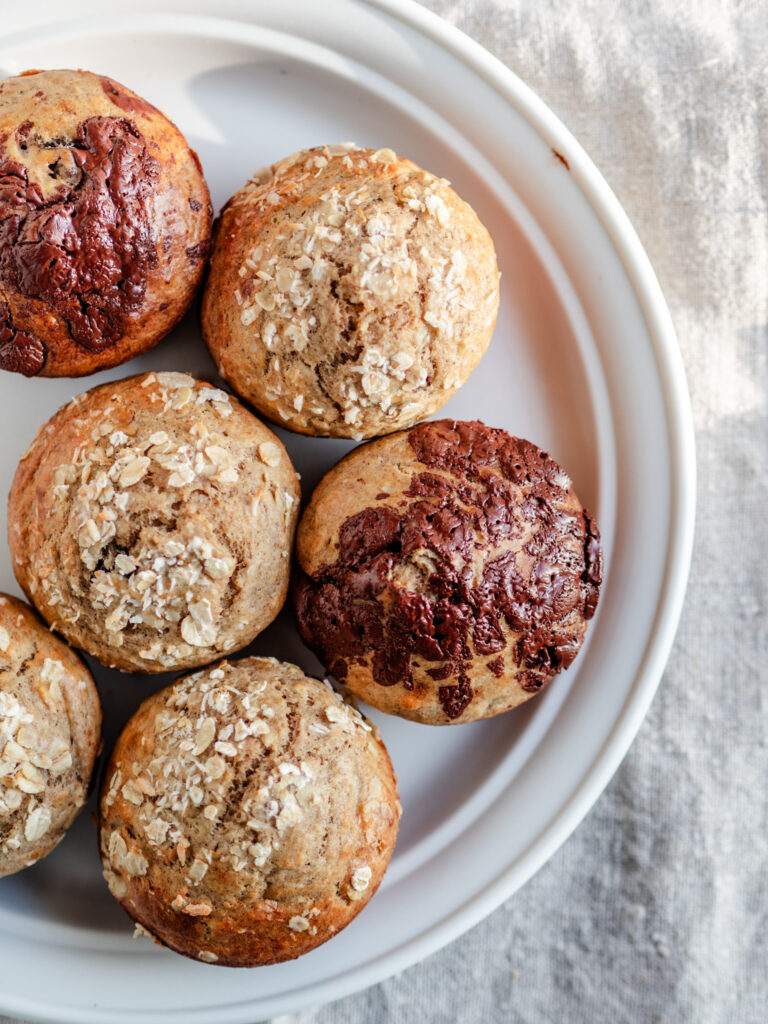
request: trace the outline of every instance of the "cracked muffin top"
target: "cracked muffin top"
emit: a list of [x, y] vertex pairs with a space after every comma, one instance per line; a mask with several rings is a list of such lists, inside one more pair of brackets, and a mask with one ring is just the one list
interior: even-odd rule
[[86, 666], [62, 641], [54, 637], [25, 603], [0, 593], [0, 877], [29, 866], [50, 852], [59, 842], [85, 804], [101, 734], [101, 710], [97, 690]]
[[13, 567], [20, 584], [51, 627], [108, 666], [128, 671], [155, 672], [202, 665], [245, 646], [274, 619], [285, 601], [290, 571], [290, 556], [300, 500], [299, 482], [283, 446], [264, 424], [223, 391], [182, 373], [157, 372], [105, 384], [77, 397], [45, 423], [16, 471], [9, 501], [8, 526]]
[[111, 79], [81, 70], [31, 71], [0, 82], [0, 368], [33, 376], [80, 376], [120, 364], [156, 344], [185, 313], [200, 282], [209, 246], [212, 214], [208, 190], [197, 157], [176, 127], [155, 107]]
[[294, 594], [300, 633], [330, 671], [356, 695], [381, 710], [430, 724], [460, 723], [501, 713], [532, 697], [575, 658], [596, 607], [602, 575], [602, 557], [597, 526], [578, 500], [568, 476], [550, 456], [529, 442], [477, 422], [440, 420], [358, 447], [327, 474], [316, 489], [298, 527], [297, 554], [301, 568]]
[[217, 226], [203, 309], [203, 334], [221, 373], [234, 389], [274, 422], [304, 434], [360, 438], [392, 433], [434, 413], [463, 384], [484, 353], [494, 327], [499, 301], [498, 271], [492, 239], [470, 206], [447, 183], [386, 149], [373, 151], [348, 144], [305, 150], [257, 173], [225, 206]]
[[326, 684], [305, 676], [297, 667], [266, 658], [248, 658], [232, 664], [225, 662], [183, 679], [146, 700], [122, 731], [103, 779], [100, 842], [105, 879], [124, 910], [156, 940], [191, 958], [226, 966], [254, 966], [292, 959], [322, 943], [350, 922], [378, 888], [396, 840], [400, 807], [390, 759], [376, 731]]

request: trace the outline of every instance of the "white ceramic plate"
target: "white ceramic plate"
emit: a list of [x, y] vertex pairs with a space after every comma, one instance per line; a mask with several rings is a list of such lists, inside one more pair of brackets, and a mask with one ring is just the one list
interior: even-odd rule
[[[191, 962], [131, 937], [131, 928], [100, 880], [94, 827], [86, 813], [56, 852], [35, 868], [0, 882], [0, 1010], [28, 1019], [106, 1024], [131, 1021], [248, 1022], [340, 997], [406, 967], [459, 935], [515, 891], [564, 841], [608, 782], [640, 725], [663, 670], [682, 604], [693, 534], [694, 456], [687, 392], [673, 328], [651, 267], [623, 211], [586, 155], [545, 106], [500, 63], [440, 20], [405, 0], [252, 2], [248, 0], [133, 0], [108, 6], [93, 0], [6, 5], [0, 78], [31, 67], [85, 67], [117, 78], [167, 111], [200, 154], [217, 208], [256, 168], [302, 147], [348, 140], [393, 149], [449, 179], [493, 231], [503, 276], [501, 313], [491, 348], [470, 381], [443, 411], [458, 418], [479, 418], [536, 441], [563, 463], [602, 528], [608, 571], [597, 616], [576, 665], [524, 708], [486, 723], [437, 730], [375, 715], [394, 760], [405, 810], [398, 846], [382, 889], [360, 918], [334, 940], [297, 962], [253, 971], [230, 971]], [[145, 368], [176, 368], [214, 376], [193, 315], [152, 353], [128, 366], [82, 383], [0, 376], [0, 482], [7, 489], [19, 457], [42, 422], [64, 401], [87, 386]], [[106, 709], [107, 745], [141, 698], [161, 683], [97, 671]], [[285, 436], [307, 493], [348, 447], [347, 443]], [[285, 615], [253, 647], [319, 672]], [[0, 548], [0, 589], [16, 590], [4, 543]]]

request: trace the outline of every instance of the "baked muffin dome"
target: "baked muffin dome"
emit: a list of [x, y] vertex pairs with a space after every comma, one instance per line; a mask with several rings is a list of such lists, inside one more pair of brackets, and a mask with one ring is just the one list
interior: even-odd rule
[[0, 596], [0, 876], [8, 875], [36, 862], [56, 846], [85, 804], [100, 740], [101, 712], [98, 694], [91, 675], [79, 658], [61, 641], [54, 637], [26, 604], [4, 594]]
[[376, 731], [326, 684], [305, 676], [297, 667], [266, 658], [248, 658], [233, 664], [225, 662], [185, 678], [147, 699], [128, 723], [116, 745], [102, 785], [100, 843], [105, 879], [124, 910], [159, 942], [189, 957], [226, 966], [256, 966], [291, 959], [321, 944], [351, 921], [375, 892], [387, 866], [396, 837], [400, 807], [389, 757]]
[[353, 693], [378, 709], [430, 724], [464, 722], [501, 713], [530, 698], [575, 657], [596, 606], [603, 568], [597, 527], [575, 495], [569, 479], [555, 461], [531, 443], [480, 423], [443, 420], [424, 424], [355, 449], [325, 476], [315, 491], [298, 528], [297, 555], [302, 570], [295, 587], [296, 614], [303, 639]]
[[297, 477], [282, 445], [269, 429], [225, 392], [184, 374], [158, 372], [108, 383], [77, 397], [45, 424], [17, 469], [9, 501], [9, 538], [16, 577], [47, 622], [73, 644], [110, 666], [128, 671], [155, 672], [202, 665], [245, 646], [274, 619], [285, 601], [290, 573], [290, 555], [300, 499]]
[[152, 347], [174, 326], [186, 310], [200, 282], [209, 246], [212, 214], [208, 190], [197, 157], [176, 127], [158, 110], [131, 91], [108, 78], [81, 70], [32, 71], [0, 82], [0, 368], [29, 375], [75, 377], [117, 365]]
[[369, 438], [407, 427], [437, 410], [469, 376], [487, 347], [496, 318], [499, 299], [498, 273], [492, 240], [472, 209], [442, 180], [386, 149], [376, 151], [346, 145], [321, 147], [296, 154], [260, 172], [226, 204], [218, 223], [203, 308], [203, 333], [222, 376], [266, 417], [299, 433], [339, 437]]

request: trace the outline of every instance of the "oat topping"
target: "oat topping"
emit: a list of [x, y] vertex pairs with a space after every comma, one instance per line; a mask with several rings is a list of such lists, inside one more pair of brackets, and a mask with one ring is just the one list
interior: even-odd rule
[[272, 442], [263, 442], [258, 447], [258, 453], [262, 462], [269, 466], [277, 466], [280, 460], [280, 452], [278, 446]]
[[[159, 372], [94, 390], [92, 401], [75, 405], [64, 428], [73, 439], [68, 460], [52, 469], [52, 520], [59, 547], [51, 545], [49, 554], [29, 551], [29, 559], [48, 558], [48, 563], [30, 567], [30, 588], [39, 591], [44, 606], [55, 609], [56, 622], [71, 641], [92, 651], [95, 644], [106, 646], [143, 671], [199, 662], [201, 648], [225, 653], [245, 644], [249, 636], [233, 647], [231, 632], [247, 632], [254, 602], [246, 594], [256, 586], [248, 560], [264, 535], [274, 532], [276, 566], [269, 570], [281, 586], [286, 571], [279, 551], [291, 548], [298, 490], [276, 484], [287, 479], [285, 454], [261, 425], [225, 393], [182, 373]], [[53, 439], [44, 430], [37, 442], [41, 446]], [[244, 538], [239, 516], [249, 520]], [[229, 611], [234, 599], [241, 603], [234, 615]]]
[[[236, 663], [226, 662], [185, 677], [155, 696], [137, 713], [142, 719], [125, 730], [133, 739], [119, 741], [101, 803], [104, 874], [113, 893], [122, 900], [158, 865], [165, 875], [166, 907], [181, 917], [215, 921], [217, 913], [232, 913], [222, 877], [232, 878], [237, 891], [279, 907], [269, 889], [281, 871], [318, 870], [313, 836], [329, 827], [318, 816], [328, 799], [329, 765], [342, 778], [355, 750], [379, 749], [369, 725], [326, 684], [323, 689], [295, 668], [270, 659], [250, 659]], [[378, 851], [376, 821], [394, 822], [397, 813], [375, 774], [369, 779], [367, 774], [351, 784], [361, 786], [359, 797], [342, 785], [339, 797], [362, 812], [366, 837]], [[289, 932], [316, 934], [324, 911], [306, 897], [283, 919]], [[339, 876], [349, 878], [350, 898], [359, 900], [374, 876], [371, 865], [358, 861]], [[200, 950], [195, 955], [210, 963], [219, 955]]]
[[[0, 876], [18, 870], [46, 852], [59, 840], [84, 803], [97, 739], [99, 714], [94, 687], [80, 701], [78, 683], [86, 687], [86, 668], [67, 666], [57, 657], [47, 657], [63, 648], [20, 602], [2, 597], [0, 608], [4, 630], [10, 640], [0, 658]], [[90, 733], [93, 749], [84, 751], [79, 743]]]
[[[77, 535], [83, 567], [92, 573], [90, 590], [93, 607], [105, 612], [104, 624], [114, 646], [122, 646], [124, 631], [138, 625], [159, 629], [178, 623], [182, 640], [194, 647], [214, 646], [217, 637], [214, 619], [222, 591], [235, 569], [235, 559], [213, 539], [196, 535], [185, 537], [156, 528], [143, 528], [128, 551], [121, 550], [125, 528], [118, 537], [119, 521], [129, 509], [130, 495], [126, 492], [144, 480], [155, 488], [179, 489], [208, 484], [222, 486], [238, 483], [238, 472], [233, 457], [201, 421], [192, 443], [174, 444], [165, 431], [156, 431], [140, 442], [113, 428], [109, 421], [98, 424], [92, 432], [93, 446], [81, 450], [74, 463], [56, 472], [56, 496], [67, 500], [79, 529]], [[210, 408], [224, 421], [232, 412], [230, 398], [220, 390], [200, 386], [193, 378], [181, 373], [150, 373], [141, 384], [165, 413], [191, 405]], [[67, 620], [70, 612], [62, 608], [62, 617]]]
[[26, 819], [24, 827], [25, 838], [31, 842], [35, 841], [43, 837], [50, 827], [51, 821], [51, 817], [50, 810], [44, 806], [36, 806], [29, 813]]
[[[43, 804], [27, 798], [39, 797], [46, 792], [46, 786], [72, 769], [73, 763], [66, 712], [58, 682], [49, 678], [49, 686], [40, 685], [40, 694], [48, 708], [56, 713], [56, 717], [42, 727], [31, 706], [20, 699], [9, 689], [0, 689], [0, 848], [11, 839], [18, 838], [15, 830], [6, 833], [3, 840], [3, 818], [12, 816], [26, 803], [23, 831], [26, 841], [33, 842], [43, 837], [51, 826], [50, 809]], [[46, 660], [45, 665], [58, 665], [63, 669], [59, 662]], [[45, 682], [44, 673], [40, 673], [41, 685]], [[7, 685], [13, 685], [13, 680], [8, 678]], [[5, 681], [0, 675], [0, 683]]]
[[[203, 881], [214, 853], [209, 847], [196, 848], [190, 860], [190, 840], [185, 831], [186, 821], [201, 806], [204, 820], [218, 822], [222, 804], [228, 819], [241, 822], [247, 838], [232, 843], [217, 853], [217, 860], [240, 872], [263, 866], [283, 831], [302, 820], [302, 793], [315, 777], [311, 765], [281, 762], [253, 792], [247, 789], [238, 807], [227, 806], [227, 795], [237, 775], [237, 760], [245, 748], [261, 754], [271, 733], [261, 705], [266, 683], [244, 690], [229, 682], [230, 666], [226, 663], [206, 674], [197, 673], [171, 688], [162, 708], [154, 715], [153, 730], [157, 736], [156, 755], [144, 769], [134, 762], [129, 780], [123, 781], [125, 765], [116, 771], [103, 801], [109, 808], [119, 795], [138, 808], [135, 818], [140, 833], [152, 847], [170, 847], [181, 864], [189, 863], [189, 884]], [[179, 895], [175, 907], [193, 916], [210, 913], [210, 908]], [[120, 832], [113, 832], [110, 838], [110, 860], [119, 868], [124, 841]], [[114, 861], [112, 843], [117, 836], [119, 861]], [[245, 746], [251, 738], [260, 740], [256, 746]]]
[[[487, 233], [446, 181], [398, 158], [391, 149], [367, 150], [350, 146], [301, 151], [258, 173], [231, 201], [226, 212], [253, 219], [255, 245], [247, 249], [237, 270], [236, 302], [245, 340], [221, 348], [219, 370], [260, 407], [259, 397], [270, 403], [269, 415], [320, 430], [324, 422], [341, 424], [337, 433], [351, 436], [373, 416], [390, 430], [417, 419], [430, 392], [443, 393], [429, 411], [441, 405], [470, 372], [485, 346], [476, 339], [491, 332], [498, 304], [497, 271]], [[247, 382], [232, 361], [242, 356], [249, 367]]]
[[370, 866], [364, 865], [354, 871], [351, 881], [352, 888], [358, 892], [365, 891], [368, 887], [372, 876], [372, 872]]

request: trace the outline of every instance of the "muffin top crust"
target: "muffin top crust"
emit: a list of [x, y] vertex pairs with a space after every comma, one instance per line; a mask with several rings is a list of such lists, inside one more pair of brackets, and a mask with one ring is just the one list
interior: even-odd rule
[[433, 413], [464, 382], [485, 351], [494, 325], [499, 301], [498, 273], [492, 239], [469, 205], [443, 180], [388, 150], [360, 149], [349, 144], [305, 150], [257, 173], [225, 206], [218, 225], [204, 301], [203, 332], [221, 373], [239, 393], [275, 422], [302, 433], [359, 438], [395, 431]]
[[96, 687], [86, 666], [63, 642], [54, 637], [26, 604], [8, 595], [0, 594], [0, 876], [11, 874], [37, 861], [57, 844], [84, 805], [100, 741], [101, 711]]
[[104, 780], [101, 803], [101, 847], [107, 884], [126, 911], [157, 939], [181, 953], [206, 962], [239, 967], [293, 958], [326, 940], [355, 916], [379, 885], [394, 845], [400, 808], [389, 758], [375, 730], [328, 686], [275, 659], [249, 658], [233, 663], [225, 662], [183, 679], [144, 702], [119, 738]]
[[9, 502], [9, 538], [17, 579], [46, 619], [71, 642], [110, 666], [130, 671], [151, 672], [201, 665], [244, 646], [275, 617], [287, 595], [291, 551], [300, 498], [297, 476], [283, 447], [272, 432], [227, 393], [182, 373], [157, 372], [102, 385], [74, 399], [43, 427], [17, 470]]
[[0, 81], [0, 368], [33, 376], [76, 376], [119, 363], [154, 344], [183, 314], [200, 279], [209, 244], [212, 214], [208, 191], [197, 160], [179, 131], [158, 109], [109, 78], [81, 71], [42, 71]]
[[444, 420], [426, 423], [355, 449], [320, 482], [301, 521], [296, 545], [302, 573], [295, 586], [295, 602], [301, 635], [333, 674], [357, 695], [382, 710], [435, 724], [467, 721], [505, 711], [539, 691], [557, 671], [570, 665], [581, 645], [588, 620], [595, 611], [603, 570], [598, 528], [577, 499], [569, 479], [557, 463], [533, 444], [481, 423]]

